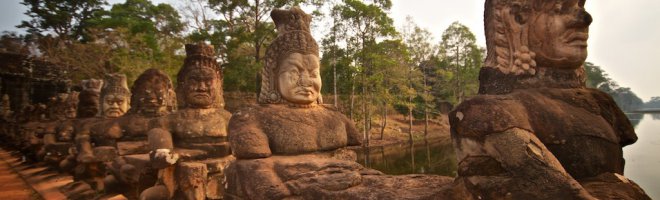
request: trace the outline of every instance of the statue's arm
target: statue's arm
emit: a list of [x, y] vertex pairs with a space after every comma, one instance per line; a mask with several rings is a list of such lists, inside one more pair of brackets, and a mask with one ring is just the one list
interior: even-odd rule
[[359, 132], [355, 126], [353, 121], [344, 116], [345, 126], [347, 134], [348, 144], [350, 146], [358, 146], [362, 144], [362, 137], [361, 137]]
[[471, 194], [494, 199], [504, 198], [521, 199], [593, 199], [589, 193], [575, 180], [567, 173], [556, 158], [535, 135], [528, 124], [525, 109], [517, 105], [506, 102], [496, 105], [467, 102], [467, 106], [462, 105], [450, 114], [452, 140], [455, 148], [459, 165], [457, 183], [465, 187]]
[[230, 145], [234, 156], [239, 159], [253, 159], [270, 157], [272, 154], [269, 144], [267, 135], [264, 132], [259, 125], [258, 120], [257, 113], [253, 113], [248, 111], [239, 111], [232, 116], [229, 122], [227, 131]]
[[638, 139], [633, 126], [625, 114], [618, 106], [612, 97], [606, 93], [596, 89], [592, 89], [594, 92], [594, 96], [597, 100], [601, 109], [601, 114], [612, 126], [618, 134], [620, 145], [623, 147], [635, 143]]

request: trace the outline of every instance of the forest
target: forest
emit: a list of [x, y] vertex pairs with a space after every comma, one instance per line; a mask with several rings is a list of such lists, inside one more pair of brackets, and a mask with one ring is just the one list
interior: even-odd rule
[[[66, 66], [71, 80], [76, 83], [83, 79], [102, 77], [103, 74], [117, 72], [126, 74], [130, 83], [146, 69], [155, 68], [165, 71], [174, 81], [185, 56], [184, 43], [208, 43], [214, 45], [224, 74], [224, 91], [258, 94], [260, 73], [266, 48], [276, 35], [275, 27], [269, 15], [271, 9], [298, 6], [313, 14], [314, 22], [312, 29], [319, 29], [313, 33], [321, 48], [321, 65], [325, 103], [334, 104], [367, 134], [376, 118], [383, 128], [389, 115], [395, 112], [404, 115], [412, 126], [413, 120], [425, 122], [447, 112], [451, 107], [476, 94], [478, 90], [478, 74], [486, 54], [484, 47], [477, 45], [476, 38], [469, 28], [457, 21], [453, 23], [440, 35], [434, 35], [427, 29], [416, 24], [413, 18], [407, 17], [404, 27], [396, 27], [389, 13], [393, 2], [389, 0], [244, 0], [240, 1], [218, 0], [185, 0], [176, 5], [164, 3], [156, 4], [148, 0], [127, 0], [122, 3], [111, 4], [104, 0], [21, 0], [27, 9], [24, 14], [30, 18], [15, 26], [25, 32], [3, 32], [0, 39], [0, 51], [23, 54]], [[612, 96], [623, 110], [630, 111], [646, 105], [630, 88], [620, 86], [599, 66], [589, 62], [584, 65], [588, 75], [587, 86], [605, 91]], [[660, 106], [660, 97], [656, 97], [645, 106]]]

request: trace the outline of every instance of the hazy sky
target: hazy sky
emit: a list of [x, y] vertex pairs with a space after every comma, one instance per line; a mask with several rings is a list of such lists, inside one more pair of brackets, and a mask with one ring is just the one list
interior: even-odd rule
[[[586, 8], [594, 18], [590, 31], [588, 61], [600, 66], [615, 80], [623, 87], [630, 87], [641, 98], [646, 101], [655, 96], [660, 96], [660, 66], [656, 66], [656, 58], [660, 58], [660, 0], [587, 0]], [[437, 41], [441, 36], [442, 32], [454, 21], [458, 21], [469, 27], [476, 36], [479, 44], [485, 47], [485, 42], [483, 26], [483, 0], [393, 0], [393, 7], [390, 13], [398, 27], [402, 26], [406, 16], [412, 16], [418, 25], [431, 31]], [[0, 4], [0, 31], [16, 31], [15, 25], [27, 17], [22, 13], [27, 9], [19, 4], [20, 0], [3, 0]], [[178, 2], [174, 0], [155, 0], [152, 2]], [[112, 3], [123, 2], [123, 0], [110, 0]]]

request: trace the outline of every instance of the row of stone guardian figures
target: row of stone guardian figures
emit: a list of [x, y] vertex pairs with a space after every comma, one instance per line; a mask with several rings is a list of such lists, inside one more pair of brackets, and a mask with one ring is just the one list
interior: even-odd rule
[[224, 109], [222, 70], [216, 60], [213, 46], [204, 44], [186, 44], [186, 57], [174, 87], [168, 75], [157, 69], [150, 69], [141, 74], [129, 89], [125, 75], [108, 73], [103, 80], [90, 79], [82, 81], [82, 91], [58, 95], [47, 105], [35, 105], [16, 112], [10, 110], [6, 95], [2, 100], [1, 138], [21, 151], [27, 160], [46, 163], [62, 172], [72, 174], [75, 181], [60, 189], [71, 199], [93, 199], [108, 194], [120, 194], [129, 199], [497, 199], [650, 199], [637, 184], [623, 176], [622, 147], [634, 143], [637, 139], [632, 125], [610, 97], [603, 92], [585, 87], [584, 65], [591, 16], [584, 10], [584, 0], [485, 0], [485, 23], [488, 54], [485, 66], [481, 69], [479, 94], [457, 106], [449, 115], [452, 139], [458, 158], [458, 178], [430, 175], [387, 175], [356, 163], [356, 153], [344, 147], [361, 145], [361, 138], [353, 122], [333, 107], [322, 103], [319, 48], [310, 31], [311, 16], [296, 8], [270, 12], [279, 33], [267, 50], [261, 76], [261, 88], [257, 104], [244, 107], [232, 114]]

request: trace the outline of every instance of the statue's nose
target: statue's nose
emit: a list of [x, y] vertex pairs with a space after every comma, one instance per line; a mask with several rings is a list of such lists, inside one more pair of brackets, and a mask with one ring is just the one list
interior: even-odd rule
[[576, 14], [574, 21], [572, 22], [572, 26], [577, 27], [588, 27], [593, 21], [593, 19], [591, 15], [584, 9], [580, 9]]
[[300, 75], [300, 80], [299, 78], [298, 85], [301, 86], [311, 86], [312, 84], [312, 82], [310, 76], [306, 73], [304, 73]]

